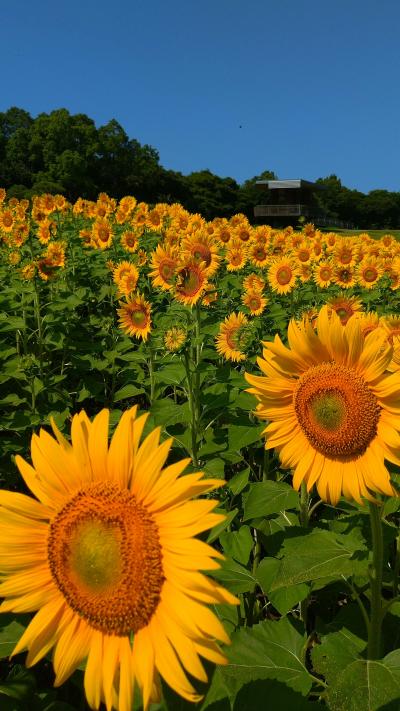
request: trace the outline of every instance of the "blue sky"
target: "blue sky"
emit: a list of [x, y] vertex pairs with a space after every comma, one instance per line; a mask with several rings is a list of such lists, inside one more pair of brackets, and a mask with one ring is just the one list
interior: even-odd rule
[[399, 47], [400, 3], [396, 0], [176, 0], [34, 0], [0, 2], [0, 112], [14, 105], [28, 110], [32, 116], [65, 106], [71, 113], [86, 112], [99, 126], [116, 117], [129, 135], [158, 149], [162, 166], [186, 173], [207, 168], [221, 176], [230, 176], [241, 182], [267, 169], [274, 170], [281, 179], [300, 177], [312, 180], [335, 172], [346, 186], [364, 191], [379, 188], [400, 191], [400, 51]]

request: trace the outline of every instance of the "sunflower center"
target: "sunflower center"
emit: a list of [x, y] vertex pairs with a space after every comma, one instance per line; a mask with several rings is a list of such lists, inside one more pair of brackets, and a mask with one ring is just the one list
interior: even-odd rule
[[132, 310], [131, 315], [131, 319], [134, 324], [138, 326], [142, 326], [146, 324], [147, 320], [147, 315], [145, 311], [144, 311], [140, 308], [136, 308]]
[[165, 281], [169, 281], [173, 277], [175, 265], [175, 263], [165, 261], [160, 264], [159, 271], [160, 274]]
[[48, 544], [48, 558], [50, 570], [57, 585], [70, 607], [94, 628], [110, 635], [124, 636], [136, 632], [148, 624], [158, 604], [163, 583], [162, 555], [157, 526], [149, 513], [128, 490], [122, 490], [110, 483], [97, 483], [77, 493], [61, 510], [50, 525]]
[[249, 301], [249, 308], [253, 310], [255, 310], [259, 309], [261, 305], [260, 298], [256, 296], [252, 296]]
[[350, 281], [351, 281], [352, 275], [351, 271], [347, 269], [341, 269], [339, 272], [339, 277], [341, 280], [341, 281], [346, 283]]
[[342, 264], [348, 264], [351, 262], [352, 258], [352, 252], [349, 250], [343, 250], [340, 257], [340, 262], [341, 260]]
[[321, 279], [326, 280], [330, 280], [331, 276], [331, 270], [327, 267], [321, 269], [320, 274]]
[[377, 271], [374, 267], [369, 267], [364, 270], [363, 275], [365, 281], [368, 282], [372, 282], [376, 280], [377, 276]]
[[376, 435], [380, 414], [380, 408], [374, 395], [356, 371], [334, 363], [324, 363], [307, 370], [300, 378], [294, 393], [294, 407], [300, 427], [315, 449], [324, 455], [333, 458], [362, 456]]
[[309, 259], [310, 255], [308, 251], [309, 250], [300, 250], [298, 253], [298, 255], [299, 261], [304, 262], [305, 262]]
[[290, 268], [286, 267], [281, 267], [278, 271], [276, 275], [277, 280], [280, 285], [285, 285], [289, 283], [291, 279], [292, 275], [292, 272]]
[[339, 317], [341, 321], [341, 323], [345, 325], [349, 319], [353, 314], [353, 312], [351, 308], [346, 308], [346, 306], [341, 306], [339, 307], [335, 307], [334, 309]]
[[311, 413], [317, 423], [323, 428], [329, 431], [335, 431], [342, 425], [346, 412], [343, 400], [338, 393], [333, 392], [319, 393], [311, 402], [310, 405]]

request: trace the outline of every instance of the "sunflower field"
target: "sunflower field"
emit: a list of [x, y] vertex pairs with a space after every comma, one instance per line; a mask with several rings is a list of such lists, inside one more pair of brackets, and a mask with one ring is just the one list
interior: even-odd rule
[[89, 708], [125, 711], [250, 711], [267, 710], [395, 711], [400, 705], [400, 245], [390, 233], [376, 240], [366, 233], [346, 238], [305, 224], [302, 231], [250, 225], [244, 214], [209, 222], [175, 204], [147, 205], [128, 195], [119, 201], [101, 193], [96, 202], [80, 199], [70, 205], [62, 195], [40, 195], [31, 202], [10, 198], [0, 189], [1, 357], [0, 553], [0, 711], [82, 711]]

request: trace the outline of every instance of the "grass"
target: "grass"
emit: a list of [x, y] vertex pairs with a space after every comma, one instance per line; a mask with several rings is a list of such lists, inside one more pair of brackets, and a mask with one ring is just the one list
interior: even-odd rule
[[350, 230], [346, 229], [332, 228], [332, 230], [338, 234], [345, 236], [351, 236], [366, 233], [375, 238], [378, 239], [382, 237], [387, 234], [394, 236], [396, 240], [400, 240], [400, 230], [394, 230], [389, 228], [377, 230], [375, 229], [372, 230], [368, 229], [354, 229]]

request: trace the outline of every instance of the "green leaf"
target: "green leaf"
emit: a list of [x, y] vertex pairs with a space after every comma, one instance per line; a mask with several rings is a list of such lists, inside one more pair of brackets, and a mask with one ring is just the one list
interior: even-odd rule
[[305, 695], [311, 689], [312, 679], [305, 665], [305, 637], [299, 633], [286, 617], [276, 622], [264, 621], [250, 628], [243, 628], [232, 635], [232, 644], [226, 651], [228, 658], [228, 665], [223, 668], [224, 677], [229, 680], [230, 685], [242, 686], [244, 683], [258, 679], [275, 679], [284, 683], [293, 689]]
[[154, 374], [154, 378], [157, 383], [160, 383], [172, 385], [179, 385], [184, 382], [186, 376], [186, 372], [184, 366], [178, 363], [168, 365], [158, 370]]
[[329, 684], [335, 684], [337, 677], [345, 668], [358, 659], [366, 644], [363, 640], [361, 640], [347, 628], [343, 627], [340, 631], [326, 634], [322, 638], [321, 643], [314, 646], [311, 652], [311, 656], [314, 670], [319, 674], [324, 677]]
[[212, 528], [209, 533], [207, 540], [207, 543], [213, 543], [220, 535], [230, 524], [236, 516], [239, 510], [238, 508], [234, 508], [228, 513], [223, 509], [215, 509], [215, 512], [220, 513], [226, 514], [226, 519]]
[[246, 566], [254, 543], [249, 526], [242, 525], [238, 531], [221, 533], [220, 541], [225, 553], [232, 558]]
[[297, 528], [287, 532], [285, 541], [280, 552], [282, 557], [278, 571], [271, 587], [272, 591], [285, 587], [324, 578], [340, 579], [341, 577], [360, 573], [366, 569], [368, 552], [365, 546], [361, 542], [355, 541], [344, 535], [321, 529], [314, 529], [310, 531]]
[[262, 517], [281, 512], [286, 509], [297, 508], [299, 504], [299, 497], [297, 492], [289, 485], [284, 483], [267, 480], [267, 481], [251, 484], [248, 495], [245, 498], [243, 520], [247, 520]]
[[0, 630], [0, 659], [8, 657], [11, 653], [25, 630], [25, 627], [14, 619], [11, 615], [4, 615], [4, 620], [1, 616], [0, 621], [1, 625]]
[[356, 660], [345, 668], [338, 676], [334, 684], [330, 687], [328, 692], [329, 708], [333, 711], [398, 711], [400, 695], [400, 650], [395, 650], [381, 660], [374, 661], [368, 660]]
[[181, 405], [176, 404], [172, 401], [166, 398], [167, 399], [155, 401], [151, 408], [151, 413], [154, 418], [155, 423], [158, 425], [172, 425], [178, 423], [189, 423], [191, 419], [190, 409], [188, 403], [185, 403]]
[[287, 711], [315, 711], [316, 705], [310, 702], [299, 693], [290, 688], [283, 683], [272, 679], [257, 680], [247, 683], [241, 687], [236, 695], [234, 702], [233, 711], [260, 711], [264, 709]]
[[114, 402], [119, 402], [126, 399], [133, 397], [144, 392], [144, 388], [139, 388], [133, 384], [127, 384], [116, 392], [114, 396]]
[[206, 475], [219, 478], [224, 479], [224, 475], [225, 465], [224, 461], [220, 459], [212, 459], [203, 464], [202, 469]]
[[18, 700], [27, 699], [31, 696], [36, 686], [36, 683], [34, 674], [20, 665], [16, 665], [12, 670], [6, 680], [0, 683], [0, 693]]
[[256, 576], [260, 586], [269, 599], [272, 604], [280, 614], [285, 615], [296, 605], [307, 597], [310, 591], [309, 586], [304, 583], [293, 586], [288, 586], [275, 591], [271, 591], [272, 584], [280, 565], [280, 561], [275, 558], [267, 557], [262, 560], [257, 569]]
[[250, 469], [248, 466], [246, 469], [236, 474], [231, 478], [227, 484], [227, 486], [234, 496], [239, 495], [247, 485], [248, 481], [249, 481]]
[[233, 593], [240, 593], [252, 591], [257, 583], [257, 579], [252, 574], [252, 573], [243, 566], [231, 559], [227, 558], [222, 564], [219, 570], [212, 571], [213, 576]]
[[238, 452], [245, 447], [257, 441], [261, 440], [261, 432], [265, 429], [265, 425], [252, 425], [249, 421], [249, 425], [230, 425], [228, 430], [229, 448], [233, 451]]

